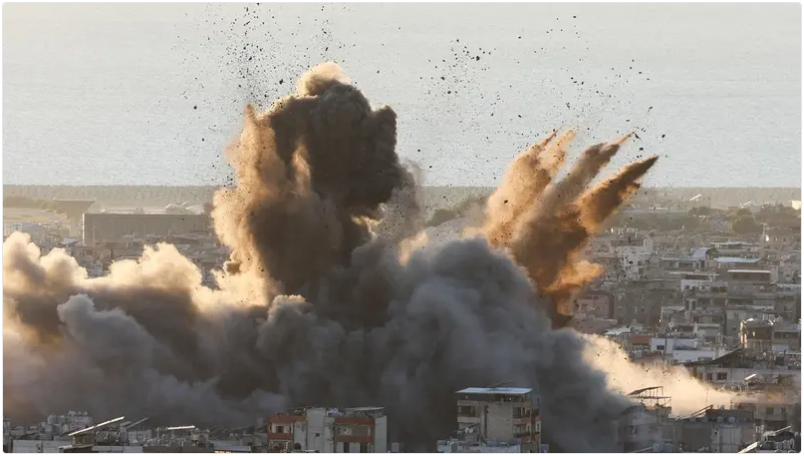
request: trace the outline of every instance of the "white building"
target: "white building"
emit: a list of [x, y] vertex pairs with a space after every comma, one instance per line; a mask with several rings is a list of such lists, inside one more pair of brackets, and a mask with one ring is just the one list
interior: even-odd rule
[[725, 347], [716, 345], [705, 345], [701, 343], [701, 339], [694, 333], [670, 333], [650, 338], [650, 351], [663, 353], [666, 361], [675, 364], [682, 364], [690, 362], [710, 360], [717, 358], [729, 352]]
[[643, 271], [647, 268], [650, 257], [654, 250], [653, 238], [647, 237], [640, 240], [628, 238], [628, 240], [615, 243], [614, 248], [615, 253], [619, 259], [623, 271], [625, 276], [628, 280], [638, 280], [641, 278]]
[[341, 409], [317, 407], [290, 410], [267, 417], [267, 434], [269, 450], [290, 448], [305, 451], [317, 451], [323, 453], [383, 453], [388, 451], [388, 423], [384, 408], [380, 407], [365, 407]]

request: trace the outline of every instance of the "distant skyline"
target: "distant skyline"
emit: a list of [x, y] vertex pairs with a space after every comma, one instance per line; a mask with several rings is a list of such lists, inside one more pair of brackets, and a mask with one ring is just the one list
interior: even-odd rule
[[764, 187], [801, 187], [801, 4], [336, 4], [3, 4], [3, 184], [60, 185], [219, 185], [229, 172], [221, 152], [239, 132], [244, 104], [254, 102], [262, 109], [292, 90], [298, 76], [317, 62], [336, 60], [375, 106], [389, 103], [398, 114], [398, 153], [424, 170], [425, 185], [495, 186], [512, 158], [551, 129], [573, 126], [580, 128], [571, 157], [593, 143], [613, 139], [633, 129], [638, 135], [611, 164], [608, 172], [640, 156], [659, 154], [661, 160], [644, 181], [649, 186]]

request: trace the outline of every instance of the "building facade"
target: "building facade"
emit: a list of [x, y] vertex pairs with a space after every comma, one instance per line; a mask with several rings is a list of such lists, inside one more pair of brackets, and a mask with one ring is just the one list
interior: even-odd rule
[[210, 217], [204, 214], [129, 214], [106, 213], [86, 213], [83, 219], [83, 243], [90, 246], [106, 242], [120, 242], [129, 237], [142, 239], [148, 236], [164, 236], [191, 233], [209, 232], [211, 221]]
[[521, 452], [538, 452], [541, 440], [541, 420], [539, 399], [535, 397], [531, 388], [467, 388], [457, 392], [457, 414], [458, 428], [467, 440], [478, 442], [490, 441], [512, 445], [521, 445]]
[[339, 409], [333, 408], [311, 407], [290, 410], [267, 417], [266, 424], [269, 451], [283, 450], [288, 449], [302, 451], [317, 451], [323, 453], [383, 453], [388, 451], [388, 423], [384, 408], [380, 407], [366, 407]]

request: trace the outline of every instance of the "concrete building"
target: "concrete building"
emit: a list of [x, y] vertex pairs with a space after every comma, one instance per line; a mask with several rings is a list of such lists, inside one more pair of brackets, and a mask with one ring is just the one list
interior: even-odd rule
[[92, 426], [94, 422], [92, 417], [86, 412], [81, 412], [71, 411], [64, 415], [58, 415], [52, 414], [47, 417], [43, 430], [48, 433], [55, 434], [65, 434], [69, 433]]
[[740, 397], [735, 401], [735, 405], [738, 409], [751, 411], [755, 424], [762, 427], [764, 431], [769, 431], [781, 429], [790, 425], [795, 417], [800, 417], [800, 397], [790, 394], [759, 393]]
[[609, 319], [613, 317], [613, 297], [610, 293], [602, 291], [585, 291], [573, 300], [574, 308], [573, 314], [577, 316], [582, 316], [603, 319]]
[[629, 236], [623, 239], [613, 241], [613, 248], [615, 253], [620, 260], [621, 267], [626, 279], [631, 280], [637, 280], [643, 277], [654, 248], [653, 240], [650, 236], [642, 238]]
[[505, 443], [509, 446], [514, 445], [521, 445], [521, 452], [538, 452], [541, 440], [541, 420], [539, 399], [534, 396], [531, 388], [504, 388], [467, 388], [456, 392], [458, 429], [471, 441]]
[[765, 305], [734, 305], [730, 306], [725, 310], [726, 320], [724, 328], [724, 336], [733, 337], [739, 342], [743, 322], [749, 320], [763, 321], [775, 319], [777, 313], [773, 307]]
[[694, 332], [672, 332], [657, 335], [651, 338], [650, 345], [650, 351], [662, 353], [666, 361], [672, 364], [682, 364], [693, 362], [715, 359], [727, 353], [726, 348], [721, 345], [713, 344], [705, 344], [703, 341], [705, 336], [700, 336]]
[[521, 444], [516, 444], [510, 445], [506, 443], [484, 442], [470, 442], [459, 439], [451, 439], [437, 442], [437, 453], [522, 453], [528, 451], [523, 451]]
[[144, 214], [86, 213], [84, 217], [83, 224], [84, 228], [83, 237], [83, 245], [93, 245], [106, 242], [122, 242], [126, 237], [143, 238], [150, 235], [157, 236], [164, 236], [191, 233], [207, 233], [211, 226], [211, 218], [205, 214]]
[[695, 272], [675, 272], [671, 274], [679, 278], [679, 284], [681, 292], [695, 289], [703, 291], [711, 291], [712, 287], [721, 287], [720, 283], [716, 281], [718, 274], [714, 272], [700, 271]]
[[23, 222], [3, 222], [3, 233], [4, 239], [15, 232], [20, 232], [28, 234], [33, 242], [38, 245], [41, 245], [46, 243], [55, 241], [58, 236], [54, 236], [53, 231], [46, 225], [41, 223]]
[[771, 339], [771, 347], [774, 352], [801, 352], [801, 324], [778, 321], [773, 323]]
[[714, 260], [718, 269], [727, 270], [755, 269], [760, 264], [761, 260], [760, 258], [751, 258], [729, 257], [719, 257]]
[[623, 452], [634, 452], [648, 448], [652, 448], [654, 444], [661, 441], [661, 435], [660, 422], [654, 414], [650, 413], [645, 409], [644, 405], [640, 404], [632, 407], [625, 411], [618, 422], [617, 440]]
[[10, 452], [15, 453], [58, 453], [62, 452], [60, 448], [71, 445], [69, 440], [40, 440], [18, 439], [13, 439], [10, 444], [11, 449]]
[[740, 328], [740, 343], [741, 347], [754, 352], [759, 353], [771, 351], [775, 352], [794, 351], [800, 351], [800, 327], [797, 325], [788, 324], [782, 321], [748, 319], [742, 322]]
[[739, 258], [753, 257], [759, 249], [758, 245], [752, 243], [740, 241], [727, 241], [723, 242], [716, 242], [711, 245], [721, 255], [727, 257], [741, 257]]
[[88, 212], [95, 202], [94, 200], [52, 200], [58, 211], [66, 217], [68, 222], [68, 228], [70, 236], [80, 236], [83, 231], [83, 215]]
[[316, 407], [294, 409], [268, 416], [266, 422], [269, 451], [282, 450], [286, 448], [304, 451], [317, 451], [323, 453], [383, 453], [388, 451], [388, 423], [384, 408], [380, 407], [364, 407], [341, 409]]
[[666, 443], [670, 443], [672, 448], [680, 452], [736, 453], [743, 449], [756, 440], [753, 415], [749, 410], [726, 409], [715, 409], [709, 406], [700, 411], [688, 416], [665, 422], [662, 428], [662, 437]]
[[742, 349], [737, 349], [715, 359], [688, 363], [687, 367], [693, 376], [703, 381], [720, 385], [730, 385], [741, 391], [754, 389], [761, 384], [772, 384], [776, 388], [784, 389], [786, 384], [800, 387], [801, 381], [801, 374], [800, 355], [776, 356], [759, 358], [749, 351]]
[[771, 271], [767, 270], [743, 269], [731, 269], [727, 271], [727, 277], [729, 282], [735, 283], [758, 284], [767, 284], [771, 283]]
[[3, 419], [3, 452], [9, 452], [9, 445], [11, 438], [11, 424], [10, 419], [4, 416]]

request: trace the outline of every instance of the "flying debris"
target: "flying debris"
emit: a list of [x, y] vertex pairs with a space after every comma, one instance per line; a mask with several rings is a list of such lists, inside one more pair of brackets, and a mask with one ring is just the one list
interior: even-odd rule
[[378, 405], [388, 409], [391, 438], [412, 450], [427, 450], [455, 427], [454, 391], [507, 379], [514, 385], [532, 388], [541, 398], [545, 441], [573, 453], [616, 450], [614, 422], [633, 402], [608, 386], [606, 375], [584, 359], [585, 340], [571, 330], [554, 330], [571, 295], [597, 274], [601, 267], [578, 260], [580, 251], [603, 221], [631, 195], [656, 158], [630, 164], [610, 179], [586, 188], [623, 144], [599, 144], [586, 150], [564, 179], [555, 180], [574, 134], [551, 135], [516, 158], [504, 182], [488, 202], [482, 234], [428, 247], [420, 235], [423, 224], [415, 169], [401, 163], [396, 153], [396, 113], [387, 105], [374, 109], [334, 62], [314, 67], [298, 84], [297, 93], [279, 100], [265, 113], [246, 107], [243, 132], [225, 151], [236, 176], [236, 186], [217, 190], [212, 215], [217, 236], [233, 252], [225, 270], [218, 272], [216, 290], [202, 285], [202, 273], [171, 244], [147, 246], [139, 259], [116, 261], [106, 277], [93, 278], [60, 248], [45, 255], [21, 233], [12, 234], [3, 244], [4, 350], [4, 413], [16, 421], [37, 420], [50, 410], [87, 409], [96, 416], [119, 414], [203, 425], [249, 425], [257, 417], [297, 404]]

